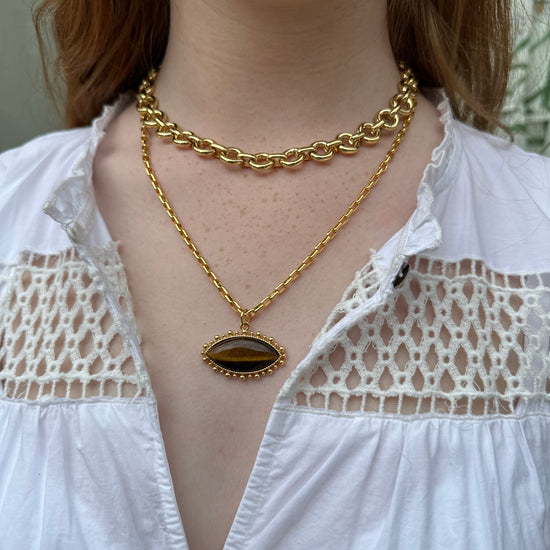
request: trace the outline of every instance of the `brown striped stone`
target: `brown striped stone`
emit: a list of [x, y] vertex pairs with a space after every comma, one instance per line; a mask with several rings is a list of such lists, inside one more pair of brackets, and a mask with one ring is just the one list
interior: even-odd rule
[[280, 354], [275, 347], [256, 337], [236, 336], [219, 341], [212, 345], [206, 352], [206, 356], [215, 364], [229, 371], [239, 373], [247, 373], [256, 372], [266, 368], [277, 362], [280, 358]]

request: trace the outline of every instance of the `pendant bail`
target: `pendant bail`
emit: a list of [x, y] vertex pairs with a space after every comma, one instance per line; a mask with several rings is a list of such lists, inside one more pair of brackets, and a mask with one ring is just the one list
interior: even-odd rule
[[240, 329], [243, 334], [245, 334], [248, 332], [250, 324], [250, 318], [248, 310], [245, 310], [241, 312], [241, 320]]

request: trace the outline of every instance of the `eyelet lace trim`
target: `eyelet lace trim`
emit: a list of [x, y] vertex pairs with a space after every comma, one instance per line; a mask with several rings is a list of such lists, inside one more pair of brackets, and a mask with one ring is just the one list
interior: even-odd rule
[[[0, 383], [3, 387], [4, 397], [43, 401], [58, 398], [116, 397], [133, 398], [147, 395], [150, 390], [147, 377], [140, 374], [135, 364], [131, 348], [121, 334], [120, 322], [112, 316], [100, 287], [101, 283], [89, 277], [85, 263], [72, 248], [57, 255], [44, 255], [25, 253], [18, 265], [0, 266], [0, 291], [3, 290], [0, 305]], [[135, 327], [124, 270], [115, 246], [103, 249], [99, 259], [116, 298]]]
[[[413, 256], [408, 276], [383, 304], [366, 313], [320, 348], [314, 344], [312, 356], [300, 367], [299, 376], [285, 392], [292, 405], [344, 412], [356, 411], [407, 415], [420, 413], [470, 415], [524, 414], [550, 411], [550, 291], [542, 275], [511, 275], [493, 272], [480, 260], [445, 262]], [[139, 371], [119, 320], [113, 317], [101, 290], [101, 282], [89, 277], [87, 267], [74, 249], [52, 256], [26, 253], [18, 265], [0, 266], [0, 379], [5, 397], [43, 401], [56, 398], [131, 397], [149, 395], [148, 377]], [[324, 334], [376, 294], [379, 279], [370, 265], [360, 272], [330, 316], [321, 334]], [[96, 253], [113, 295], [121, 305], [135, 331], [135, 324], [125, 276], [115, 245]]]
[[[396, 289], [385, 303], [370, 311], [319, 350], [313, 347], [311, 357], [285, 396], [295, 405], [343, 412], [358, 411], [407, 415], [420, 413], [465, 415], [528, 414], [550, 409], [550, 290], [541, 275], [508, 275], [492, 271], [480, 260], [445, 262], [419, 257], [410, 258], [410, 270], [401, 287]], [[372, 269], [366, 269], [350, 286], [328, 320], [322, 335], [376, 291], [376, 278], [372, 276]]]

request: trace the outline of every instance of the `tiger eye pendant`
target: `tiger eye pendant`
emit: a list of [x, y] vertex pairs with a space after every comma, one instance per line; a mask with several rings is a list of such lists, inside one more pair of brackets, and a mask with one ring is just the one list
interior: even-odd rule
[[253, 379], [258, 380], [267, 375], [271, 375], [279, 368], [283, 366], [286, 358], [285, 350], [275, 342], [273, 338], [265, 336], [259, 332], [249, 332], [244, 331], [228, 331], [227, 335], [217, 336], [208, 343], [204, 344], [202, 353], [203, 359], [214, 371], [224, 375], [229, 379], [233, 378], [243, 380]]

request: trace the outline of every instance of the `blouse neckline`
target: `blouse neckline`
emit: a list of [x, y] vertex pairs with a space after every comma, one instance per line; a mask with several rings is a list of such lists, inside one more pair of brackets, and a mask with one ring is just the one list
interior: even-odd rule
[[[430, 98], [439, 111], [444, 134], [441, 142], [432, 152], [431, 159], [425, 169], [417, 190], [417, 206], [405, 225], [377, 250], [371, 250], [371, 258], [368, 264], [356, 273], [356, 279], [361, 277], [365, 269], [374, 270], [376, 289], [372, 295], [328, 329], [322, 329], [313, 342], [309, 352], [295, 368], [281, 389], [274, 404], [288, 401], [292, 388], [298, 379], [303, 367], [326, 342], [335, 338], [369, 310], [384, 302], [393, 290], [393, 281], [408, 257], [423, 251], [433, 250], [442, 244], [441, 226], [432, 211], [432, 205], [437, 194], [443, 190], [451, 179], [449, 175], [457, 161], [459, 151], [457, 133], [453, 126], [455, 122], [450, 104], [443, 91], [435, 89]], [[75, 161], [68, 177], [59, 184], [43, 207], [43, 211], [62, 226], [84, 260], [89, 264], [94, 262], [94, 255], [98, 255], [94, 230], [110, 237], [108, 229], [96, 204], [93, 185], [93, 165], [97, 149], [110, 123], [127, 104], [129, 97], [121, 97], [114, 105], [104, 107], [102, 114], [92, 122], [89, 135], [82, 147], [82, 152]], [[133, 348], [136, 365], [145, 378], [149, 376], [139, 346], [140, 339], [123, 312], [115, 312], [125, 327]], [[95, 262], [100, 273], [100, 262]]]

